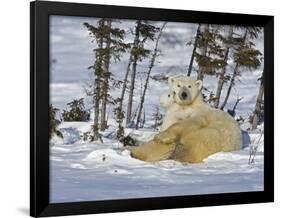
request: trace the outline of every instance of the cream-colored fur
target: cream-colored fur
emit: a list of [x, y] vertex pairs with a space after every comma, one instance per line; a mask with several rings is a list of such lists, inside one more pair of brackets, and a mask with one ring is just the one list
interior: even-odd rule
[[162, 132], [164, 131], [174, 124], [182, 120], [186, 119], [192, 114], [193, 110], [193, 108], [185, 108], [180, 105], [177, 104], [177, 103], [173, 103], [167, 108], [166, 113], [163, 119], [163, 122], [160, 128], [160, 132]]
[[165, 130], [186, 116], [183, 115], [185, 112], [181, 106], [175, 103], [174, 99], [173, 92], [169, 92], [168, 94], [164, 94], [160, 96], [160, 104], [162, 107], [166, 109], [166, 111], [162, 124], [160, 128], [160, 132], [164, 131]]
[[157, 161], [167, 159], [174, 159], [183, 162], [195, 163], [200, 162], [210, 155], [222, 151], [230, 151], [240, 149], [242, 144], [241, 132], [237, 123], [230, 115], [220, 110], [212, 108], [203, 102], [201, 94], [202, 82], [200, 81], [195, 81], [188, 77], [180, 77], [174, 78], [168, 81], [174, 93], [174, 101], [167, 111], [168, 113], [172, 106], [173, 112], [177, 114], [178, 120], [174, 119], [169, 127], [165, 129], [161, 132], [152, 140], [139, 147], [131, 149], [132, 156], [145, 161]]
[[166, 93], [160, 96], [159, 100], [160, 106], [166, 109], [170, 107], [168, 106], [170, 106], [175, 102], [174, 100], [173, 93], [171, 92], [167, 93]]

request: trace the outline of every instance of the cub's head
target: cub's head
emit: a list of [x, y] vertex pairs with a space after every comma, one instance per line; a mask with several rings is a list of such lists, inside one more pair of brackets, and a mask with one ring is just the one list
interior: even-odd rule
[[168, 80], [171, 92], [172, 91], [173, 92], [174, 100], [177, 104], [186, 105], [193, 103], [196, 98], [201, 94], [202, 82], [201, 80], [193, 80], [192, 78], [185, 76], [181, 76], [179, 77], [169, 77]]
[[173, 92], [169, 92], [169, 93], [162, 94], [160, 97], [160, 105], [165, 108], [166, 108], [173, 104], [174, 102]]

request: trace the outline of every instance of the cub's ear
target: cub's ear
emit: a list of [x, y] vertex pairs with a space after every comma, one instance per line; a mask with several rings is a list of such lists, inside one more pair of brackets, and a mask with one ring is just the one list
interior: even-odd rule
[[200, 89], [201, 91], [202, 87], [203, 84], [201, 80], [197, 80], [195, 83], [195, 84], [197, 87], [199, 91]]
[[170, 76], [169, 78], [168, 76], [168, 84], [171, 88], [175, 80], [174, 76]]

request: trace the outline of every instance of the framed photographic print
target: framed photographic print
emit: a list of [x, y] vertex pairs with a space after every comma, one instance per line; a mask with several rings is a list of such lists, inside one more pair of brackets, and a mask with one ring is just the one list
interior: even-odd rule
[[267, 202], [272, 202], [274, 198], [273, 111], [273, 76], [274, 72], [273, 39], [273, 17], [269, 16], [130, 7], [36, 1], [31, 3], [30, 11], [31, 29], [30, 37], [31, 67], [31, 154], [30, 215], [34, 217], [176, 208]]

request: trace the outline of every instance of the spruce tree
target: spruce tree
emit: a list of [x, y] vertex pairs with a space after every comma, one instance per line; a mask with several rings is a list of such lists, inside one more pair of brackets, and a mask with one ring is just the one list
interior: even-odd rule
[[124, 136], [124, 132], [123, 121], [125, 117], [125, 113], [123, 109], [123, 104], [125, 93], [126, 91], [128, 78], [132, 61], [132, 55], [130, 55], [129, 61], [127, 66], [125, 74], [125, 78], [124, 78], [120, 97], [115, 99], [115, 103], [116, 107], [114, 109], [115, 119], [118, 124], [117, 135], [117, 139], [122, 140]]
[[122, 124], [123, 124], [123, 121], [125, 117], [125, 113], [124, 112], [120, 106], [120, 98], [118, 98], [117, 100], [116, 98], [116, 103], [118, 106], [114, 108], [113, 113], [114, 111], [115, 117], [115, 121], [117, 122], [118, 126], [116, 133], [116, 137], [118, 140], [122, 140], [124, 136], [124, 128]]
[[219, 76], [217, 87], [214, 98], [214, 107], [217, 108], [219, 107], [220, 99], [224, 84], [231, 78], [226, 74], [227, 62], [229, 58], [229, 55], [231, 47], [233, 47], [235, 40], [233, 40], [233, 32], [234, 28], [233, 26], [229, 26], [228, 29], [228, 33], [226, 37], [224, 38], [223, 36], [222, 39], [223, 45], [225, 49], [224, 55], [224, 59], [225, 64], [222, 69], [221, 72], [218, 72], [218, 78]]
[[198, 40], [197, 50], [195, 52], [195, 58], [198, 65], [197, 75], [197, 79], [202, 80], [203, 80], [205, 75], [217, 75], [217, 74], [221, 69], [225, 67], [226, 63], [224, 59], [224, 54], [225, 50], [222, 45], [222, 36], [220, 31], [220, 27], [217, 25], [202, 24], [200, 27], [201, 28]]
[[132, 119], [133, 99], [135, 87], [135, 82], [138, 62], [140, 62], [145, 58], [149, 57], [151, 50], [145, 48], [144, 46], [147, 40], [154, 40], [155, 34], [159, 29], [151, 24], [147, 21], [138, 20], [135, 27], [134, 32], [134, 40], [132, 48], [130, 52], [130, 53], [132, 57], [132, 66], [130, 82], [129, 87], [129, 96], [128, 100], [127, 111], [126, 124], [130, 123]]
[[[126, 50], [130, 48], [130, 44], [129, 43], [125, 43], [123, 42], [125, 34], [125, 31], [119, 28], [113, 27], [112, 24], [113, 20], [108, 19], [107, 22], [107, 33], [105, 42], [106, 44], [104, 51], [104, 67], [105, 73], [102, 91], [102, 95], [101, 118], [101, 130], [105, 130], [107, 128], [106, 113], [106, 107], [108, 103], [112, 104], [116, 104], [115, 103], [114, 99], [109, 95], [110, 86], [114, 88], [119, 87], [120, 81], [117, 81], [113, 76], [109, 69], [111, 60], [114, 60], [115, 62], [120, 61], [121, 56]], [[111, 85], [109, 86], [110, 81]]]
[[253, 111], [252, 122], [252, 130], [258, 129], [257, 128], [258, 124], [263, 120], [264, 114], [264, 103], [263, 99], [264, 93], [264, 88], [263, 73], [260, 79], [259, 77], [260, 85], [256, 101], [255, 108], [254, 113]]
[[[109, 81], [114, 80], [110, 71], [110, 64], [112, 59], [115, 61], [120, 61], [120, 57], [123, 52], [130, 46], [123, 42], [125, 31], [119, 28], [114, 28], [112, 24], [113, 20], [111, 19], [102, 18], [98, 21], [96, 26], [92, 25], [88, 23], [83, 23], [89, 32], [89, 36], [93, 38], [93, 42], [96, 42], [97, 46], [94, 50], [95, 54], [95, 64], [88, 68], [93, 70], [94, 78], [95, 78], [91, 87], [92, 90], [89, 92], [93, 96], [94, 112], [94, 123], [92, 127], [93, 131], [93, 135], [92, 140], [96, 140], [101, 139], [101, 135], [98, 130], [103, 130], [107, 127], [106, 116], [107, 104], [113, 102], [109, 93]], [[99, 125], [99, 118], [102, 121]], [[117, 84], [114, 81], [113, 84]]]
[[256, 69], [261, 66], [262, 55], [260, 51], [255, 47], [254, 39], [258, 38], [261, 28], [257, 27], [246, 27], [244, 28], [240, 28], [238, 29], [243, 31], [243, 33], [239, 35], [238, 33], [235, 34], [239, 36], [236, 38], [236, 42], [232, 49], [233, 57], [235, 65], [231, 76], [230, 81], [225, 98], [220, 108], [222, 111], [226, 105], [233, 87], [237, 78], [237, 77], [241, 76], [241, 71], [244, 70], [252, 70]]
[[161, 37], [164, 27], [165, 29], [166, 23], [167, 22], [164, 22], [160, 29], [158, 36], [156, 38], [155, 43], [155, 47], [153, 51], [147, 73], [143, 91], [141, 94], [140, 105], [137, 117], [136, 124], [136, 130], [137, 128], [138, 130], [141, 119], [141, 116], [143, 111], [143, 107], [145, 99], [146, 93], [148, 86], [151, 72], [155, 62], [156, 58], [159, 54], [159, 48], [158, 50], [159, 41]]
[[99, 19], [97, 27], [94, 26], [84, 22], [84, 26], [88, 29], [90, 37], [93, 37], [97, 44], [97, 48], [94, 49], [95, 55], [95, 60], [94, 65], [88, 67], [88, 69], [92, 69], [93, 70], [94, 80], [92, 85], [91, 86], [92, 90], [91, 94], [93, 98], [94, 110], [94, 122], [92, 126], [92, 130], [93, 134], [90, 141], [94, 141], [98, 140], [102, 141], [101, 135], [99, 131], [99, 114], [100, 110], [101, 92], [101, 85], [103, 74], [103, 55], [102, 53], [104, 37], [103, 31], [105, 23], [105, 19]]
[[[191, 56], [189, 65], [188, 69], [187, 76], [190, 76], [192, 71], [195, 54], [198, 46], [198, 41], [200, 37], [201, 33], [201, 24], [198, 24], [198, 27], [196, 33], [195, 39], [193, 45], [193, 50]], [[190, 42], [186, 44], [190, 45], [192, 43]]]

